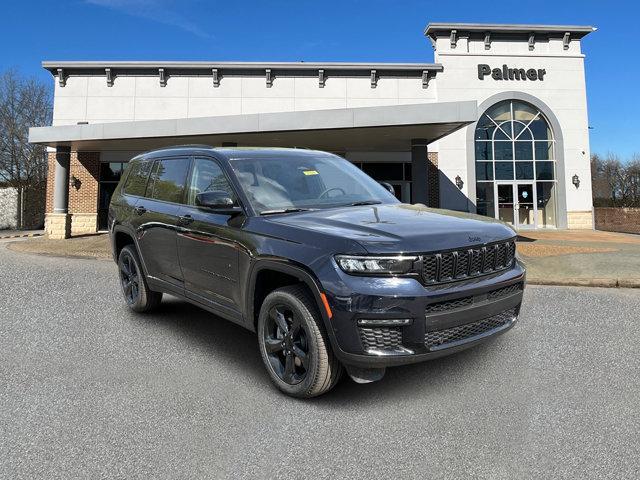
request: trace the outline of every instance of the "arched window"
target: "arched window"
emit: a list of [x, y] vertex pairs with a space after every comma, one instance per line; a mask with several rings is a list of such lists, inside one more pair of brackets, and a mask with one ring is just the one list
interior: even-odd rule
[[[475, 131], [476, 199], [477, 213], [484, 215], [491, 216], [522, 225], [541, 226], [555, 226], [555, 162], [553, 133], [548, 122], [538, 109], [525, 102], [513, 100], [508, 100], [496, 104], [488, 109], [479, 120]], [[519, 205], [523, 206], [522, 211], [518, 211]], [[515, 185], [509, 190], [509, 183]]]

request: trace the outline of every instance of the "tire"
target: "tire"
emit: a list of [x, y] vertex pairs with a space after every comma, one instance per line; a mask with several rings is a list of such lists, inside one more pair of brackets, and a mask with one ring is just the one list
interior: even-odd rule
[[118, 260], [119, 278], [122, 291], [127, 306], [135, 312], [143, 313], [151, 311], [157, 307], [160, 303], [162, 298], [162, 293], [153, 291], [149, 289], [136, 249], [133, 245], [127, 245], [121, 250]]
[[266, 368], [274, 384], [283, 392], [293, 397], [308, 398], [326, 393], [336, 385], [340, 378], [343, 368], [331, 349], [320, 313], [315, 302], [306, 287], [302, 285], [294, 285], [277, 289], [267, 295], [261, 307], [258, 322], [258, 341], [261, 355]]

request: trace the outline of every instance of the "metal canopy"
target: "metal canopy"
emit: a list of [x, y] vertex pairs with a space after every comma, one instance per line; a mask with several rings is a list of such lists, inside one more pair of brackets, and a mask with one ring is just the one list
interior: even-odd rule
[[386, 150], [409, 150], [412, 138], [424, 138], [431, 142], [475, 121], [477, 117], [477, 102], [467, 101], [326, 110], [272, 113], [165, 120], [119, 122], [111, 123], [30, 128], [29, 142], [53, 147], [70, 146], [72, 150], [144, 150], [178, 144], [199, 143], [219, 145], [225, 142], [233, 142], [239, 145], [272, 146], [295, 146], [334, 151], [357, 150], [363, 151]]

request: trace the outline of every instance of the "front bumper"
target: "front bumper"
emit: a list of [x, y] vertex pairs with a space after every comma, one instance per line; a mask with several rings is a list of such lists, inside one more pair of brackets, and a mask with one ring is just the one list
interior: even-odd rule
[[[519, 314], [525, 283], [525, 270], [517, 261], [513, 268], [501, 273], [462, 282], [430, 287], [425, 287], [416, 280], [408, 278], [379, 278], [350, 276], [338, 271], [341, 280], [332, 284], [341, 288], [326, 291], [332, 308], [333, 316], [330, 321], [329, 331], [335, 353], [344, 364], [362, 368], [377, 368], [414, 363], [450, 354], [475, 345], [506, 331], [514, 325]], [[362, 326], [357, 321], [363, 319], [370, 321], [390, 319], [410, 321], [409, 325], [395, 326]]]

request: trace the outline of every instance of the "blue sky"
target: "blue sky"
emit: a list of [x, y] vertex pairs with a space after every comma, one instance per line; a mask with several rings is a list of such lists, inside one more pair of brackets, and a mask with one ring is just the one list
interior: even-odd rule
[[429, 21], [467, 22], [579, 24], [597, 26], [599, 30], [583, 40], [586, 63], [592, 151], [603, 154], [611, 150], [627, 158], [634, 152], [640, 152], [640, 129], [635, 120], [640, 108], [640, 46], [638, 42], [640, 7], [635, 1], [521, 0], [517, 2], [440, 1], [366, 0], [309, 1], [305, 0], [238, 1], [170, 0], [80, 0], [34, 1], [22, 0], [3, 3], [3, 21], [0, 30], [0, 69], [12, 68], [51, 81], [50, 75], [40, 68], [41, 60], [220, 60], [428, 62], [434, 60], [431, 45], [421, 33]]

